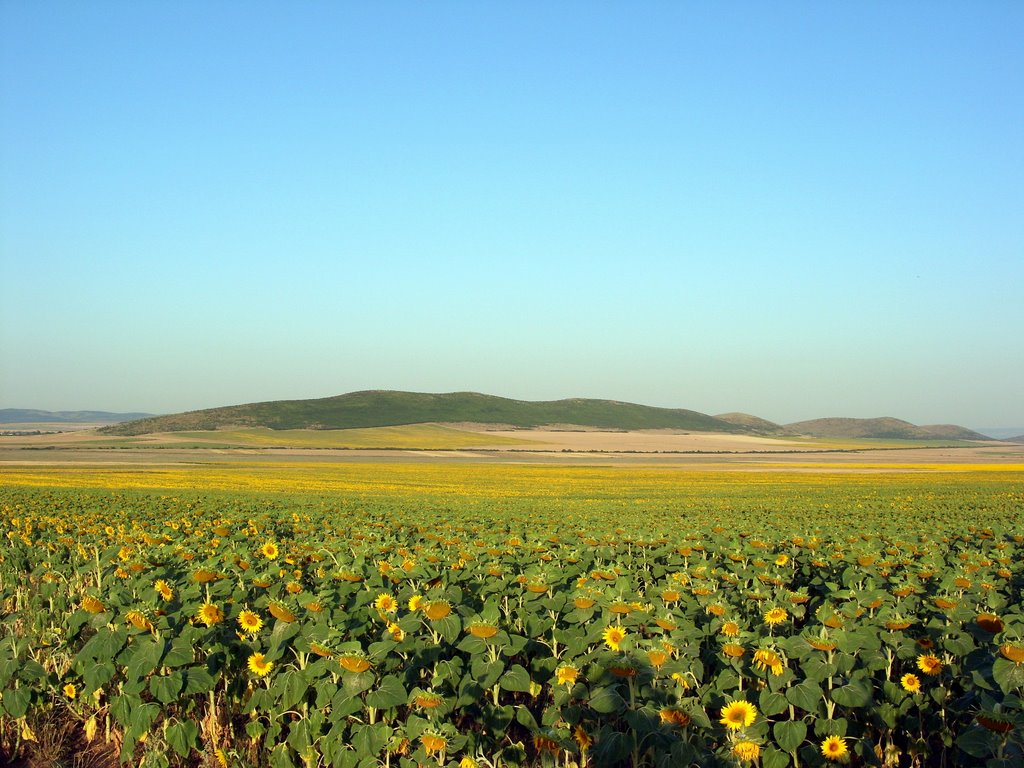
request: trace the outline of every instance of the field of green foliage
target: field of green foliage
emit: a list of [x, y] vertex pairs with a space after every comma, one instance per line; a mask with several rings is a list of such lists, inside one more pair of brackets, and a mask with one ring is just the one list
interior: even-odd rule
[[3, 470], [0, 498], [0, 759], [33, 765], [236, 766], [764, 766], [1019, 766], [1024, 764], [1024, 525], [1024, 474], [1017, 470], [938, 472], [685, 472], [533, 466], [366, 464], [175, 469]]

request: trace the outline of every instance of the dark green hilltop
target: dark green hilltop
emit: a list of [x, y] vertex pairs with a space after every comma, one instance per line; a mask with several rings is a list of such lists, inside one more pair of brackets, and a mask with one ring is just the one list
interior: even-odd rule
[[767, 436], [858, 437], [891, 439], [990, 440], [974, 431], [951, 425], [920, 427], [895, 419], [825, 419], [781, 425], [748, 414], [732, 413], [713, 416], [690, 410], [655, 407], [611, 400], [577, 398], [552, 401], [524, 401], [471, 392], [437, 394], [374, 390], [317, 399], [269, 401], [151, 417], [103, 427], [101, 433], [126, 436], [160, 432], [205, 431], [233, 428], [306, 429], [333, 430], [433, 423], [466, 423], [496, 425], [525, 429], [556, 425], [561, 429], [576, 427], [619, 431], [653, 429], [665, 429]]
[[157, 432], [213, 430], [230, 427], [264, 427], [272, 429], [340, 429], [394, 426], [422, 423], [476, 423], [509, 425], [518, 429], [558, 424], [616, 430], [657, 429], [675, 429], [747, 434], [748, 428], [690, 410], [662, 408], [608, 400], [583, 399], [531, 402], [469, 392], [432, 394], [391, 391], [363, 391], [319, 399], [274, 401], [209, 409], [172, 415], [153, 417], [102, 428], [102, 433], [118, 435], [134, 435]]

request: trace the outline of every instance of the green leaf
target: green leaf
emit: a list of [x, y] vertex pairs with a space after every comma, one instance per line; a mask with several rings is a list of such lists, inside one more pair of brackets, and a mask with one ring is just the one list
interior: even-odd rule
[[625, 706], [625, 702], [612, 686], [600, 688], [593, 691], [588, 702], [589, 706], [596, 712], [600, 714], [609, 714], [621, 711]]
[[27, 712], [31, 696], [30, 690], [26, 688], [19, 688], [4, 690], [2, 696], [3, 708], [11, 718], [17, 719], [24, 716]]
[[181, 695], [188, 696], [197, 693], [205, 693], [214, 689], [216, 684], [214, 677], [203, 667], [190, 667], [182, 671], [185, 682]]
[[795, 753], [806, 738], [807, 732], [807, 727], [805, 723], [801, 721], [783, 721], [776, 723], [773, 727], [773, 733], [777, 744], [787, 753]]
[[114, 676], [116, 671], [114, 665], [108, 661], [101, 663], [95, 663], [87, 666], [83, 674], [83, 680], [88, 690], [92, 691], [97, 689], [109, 682]]
[[180, 638], [173, 641], [162, 661], [163, 665], [169, 667], [178, 667], [193, 663], [194, 659], [194, 649], [191, 643]]
[[390, 675], [381, 680], [377, 689], [367, 694], [366, 699], [366, 705], [380, 709], [390, 709], [406, 703], [409, 695], [398, 676]]
[[1024, 686], [1024, 664], [1017, 664], [1001, 657], [995, 660], [992, 670], [994, 679], [1005, 695], [1012, 690]]
[[131, 737], [136, 740], [148, 732], [154, 722], [160, 713], [160, 708], [158, 704], [152, 702], [148, 702], [137, 706], [132, 709], [130, 713], [130, 727], [128, 732]]
[[529, 674], [525, 668], [518, 664], [514, 664], [500, 679], [500, 687], [504, 690], [518, 692], [526, 692], [530, 690], [530, 686], [531, 680]]
[[167, 728], [166, 737], [168, 743], [175, 751], [179, 755], [184, 758], [187, 758], [193, 748], [198, 748], [198, 737], [199, 731], [197, 726], [194, 722], [188, 721], [179, 721], [171, 725]]
[[786, 690], [785, 695], [786, 699], [792, 704], [808, 712], [815, 712], [823, 696], [821, 687], [817, 684], [811, 681], [805, 681]]
[[761, 757], [761, 764], [762, 768], [785, 768], [790, 764], [790, 759], [789, 755], [769, 745], [762, 750]]
[[758, 704], [759, 708], [764, 715], [770, 717], [779, 714], [788, 709], [789, 704], [783, 694], [773, 692], [766, 688], [761, 691]]
[[184, 686], [184, 681], [181, 675], [177, 674], [163, 676], [155, 676], [150, 679], [149, 686], [150, 691], [157, 700], [166, 704], [170, 703], [177, 700]]
[[845, 707], [864, 707], [871, 703], [873, 697], [870, 685], [860, 681], [849, 683], [834, 689], [830, 693], [830, 697], [835, 703]]

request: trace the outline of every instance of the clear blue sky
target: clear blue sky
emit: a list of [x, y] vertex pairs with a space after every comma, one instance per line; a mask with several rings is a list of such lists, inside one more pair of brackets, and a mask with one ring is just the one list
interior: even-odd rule
[[1024, 424], [1024, 2], [422, 3], [68, 3], [0, 2], [0, 407], [167, 412], [263, 400], [329, 396], [359, 389], [472, 390], [519, 398], [602, 397], [716, 413], [741, 409], [781, 423], [823, 416], [896, 416], [920, 423], [953, 422], [977, 427]]

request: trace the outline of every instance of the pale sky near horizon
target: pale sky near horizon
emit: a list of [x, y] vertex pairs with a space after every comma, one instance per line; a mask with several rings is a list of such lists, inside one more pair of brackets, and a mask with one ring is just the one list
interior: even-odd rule
[[716, 413], [741, 410], [781, 423], [827, 416], [884, 416], [976, 427], [1024, 424], [1024, 3], [601, 2], [439, 3], [21, 2], [0, 2], [0, 407], [170, 412], [257, 401], [331, 396], [354, 390], [476, 391], [528, 400], [598, 397]]

